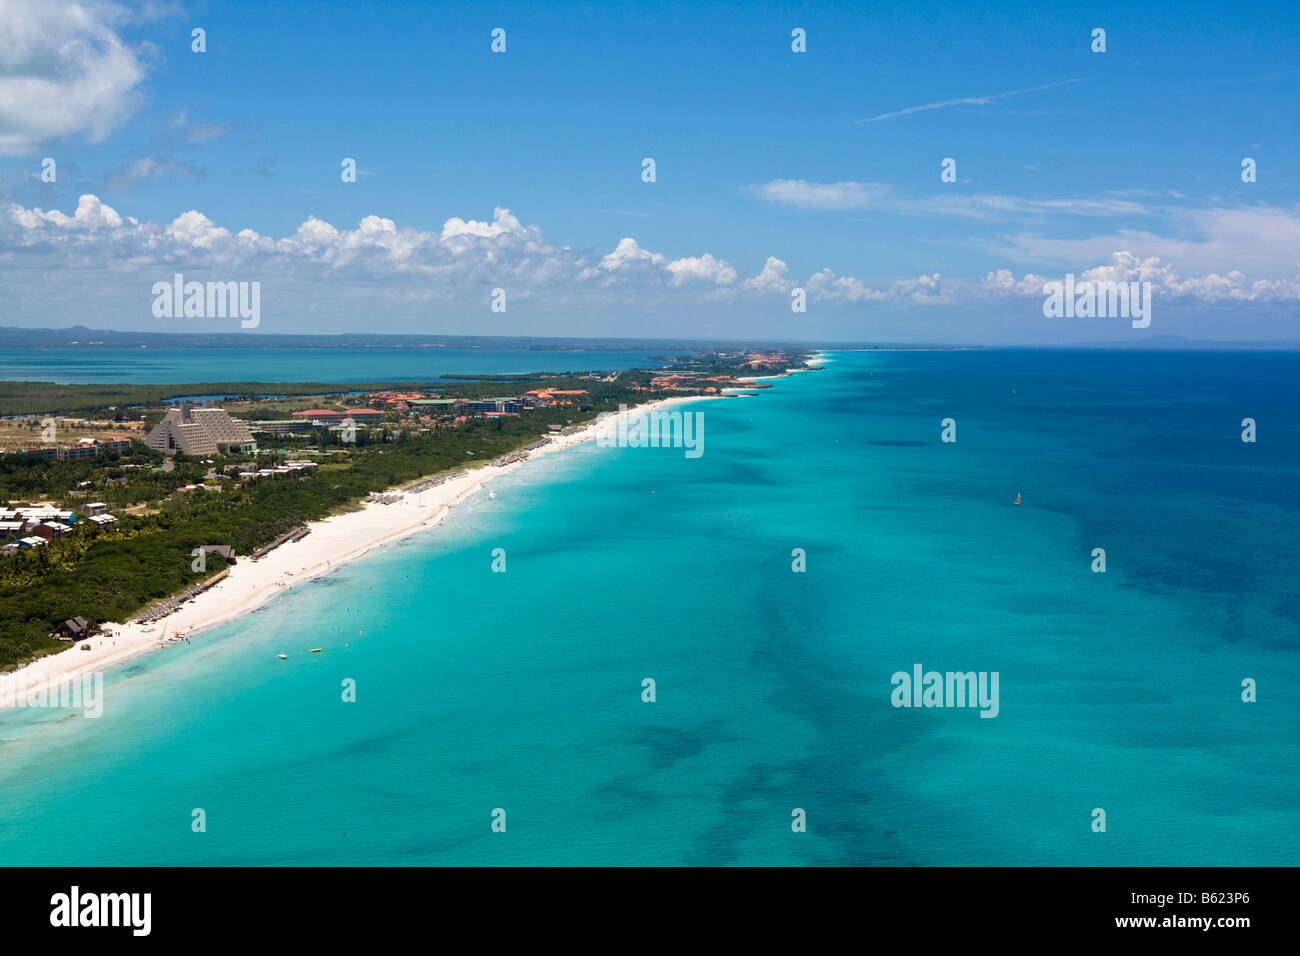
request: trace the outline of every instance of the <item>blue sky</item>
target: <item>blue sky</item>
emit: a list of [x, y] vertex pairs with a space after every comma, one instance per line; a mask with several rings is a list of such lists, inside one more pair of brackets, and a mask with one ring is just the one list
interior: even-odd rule
[[[0, 324], [179, 329], [150, 313], [149, 285], [183, 268], [188, 278], [261, 281], [266, 331], [497, 332], [501, 334], [685, 335], [1019, 342], [1120, 339], [1134, 333], [1126, 322], [1056, 323], [1042, 317], [1042, 281], [1070, 274], [1154, 282], [1158, 312], [1146, 333], [1229, 339], [1300, 339], [1300, 17], [1294, 6], [1090, 5], [1073, 12], [1003, 4], [965, 8], [843, 5], [293, 3], [106, 4], [11, 1], [0, 9], [0, 157]], [[358, 182], [340, 182], [341, 158], [356, 158]], [[808, 312], [790, 312], [792, 289], [808, 289]], [[495, 287], [510, 295], [504, 315], [486, 306]], [[191, 28], [206, 29], [207, 52], [190, 52]], [[493, 27], [506, 29], [506, 53], [490, 52]], [[1241, 182], [1242, 157], [1257, 161], [1257, 182]], [[42, 158], [57, 161], [57, 182], [40, 181]], [[939, 181], [943, 158], [955, 158], [957, 182]], [[791, 52], [793, 28], [807, 31], [807, 53]], [[1106, 53], [1090, 51], [1093, 28], [1106, 29]], [[656, 182], [641, 181], [642, 158], [656, 159]]]

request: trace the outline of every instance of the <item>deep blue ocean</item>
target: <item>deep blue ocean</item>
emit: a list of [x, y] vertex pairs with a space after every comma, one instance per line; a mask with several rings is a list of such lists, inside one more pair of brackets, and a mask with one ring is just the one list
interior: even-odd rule
[[[34, 711], [0, 714], [0, 864], [470, 864], [1295, 865], [1300, 854], [1300, 354], [1009, 351], [836, 352], [823, 370], [785, 377], [759, 396], [702, 402], [704, 455], [689, 460], [680, 448], [580, 448], [529, 463], [431, 529], [278, 597], [258, 613], [110, 673], [102, 718]], [[894, 708], [890, 675], [919, 663], [927, 670], [999, 672], [999, 716], [986, 720], [973, 708]], [[1242, 442], [1242, 418], [1256, 419], [1258, 441]], [[807, 833], [792, 832], [793, 809], [806, 810]], [[193, 809], [206, 811], [207, 832], [191, 832]], [[1105, 548], [1106, 573], [1092, 572], [1093, 548]], [[494, 548], [506, 550], [507, 572], [491, 571]], [[356, 680], [356, 703], [341, 701], [343, 679]], [[642, 702], [642, 679], [655, 679], [657, 701]], [[955, 420], [956, 442], [939, 441], [945, 418]], [[494, 809], [506, 810], [506, 833], [491, 831]], [[1092, 831], [1094, 808], [1106, 810], [1106, 833]], [[1257, 682], [1257, 702], [1242, 702], [1245, 678]], [[792, 550], [805, 550], [806, 572], [792, 571]]]

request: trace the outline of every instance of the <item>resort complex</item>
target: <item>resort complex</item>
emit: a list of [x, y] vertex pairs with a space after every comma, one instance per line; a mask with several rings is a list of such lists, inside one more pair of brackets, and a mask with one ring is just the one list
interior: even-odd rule
[[213, 407], [196, 407], [186, 403], [177, 408], [169, 409], [161, 420], [149, 433], [146, 443], [149, 447], [169, 455], [178, 453], [196, 456], [237, 453], [251, 453], [256, 451], [256, 444], [246, 425], [241, 420], [232, 418], [225, 410]]

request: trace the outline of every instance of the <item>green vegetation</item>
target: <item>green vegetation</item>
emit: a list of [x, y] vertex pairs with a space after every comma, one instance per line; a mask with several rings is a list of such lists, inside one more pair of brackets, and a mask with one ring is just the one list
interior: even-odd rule
[[398, 390], [429, 387], [411, 382], [366, 383], [352, 384], [231, 382], [150, 385], [104, 384], [58, 384], [47, 382], [0, 382], [0, 416], [57, 414], [70, 416], [110, 413], [107, 417], [123, 418], [124, 409], [133, 408], [137, 413], [143, 406], [153, 406], [177, 397], [196, 395], [227, 395], [254, 398], [266, 395], [300, 396], [344, 393], [350, 391]]
[[[224, 482], [222, 492], [196, 491], [172, 494], [170, 490], [200, 479], [207, 466], [179, 459], [174, 473], [158, 472], [119, 487], [126, 498], [148, 498], [159, 510], [135, 516], [117, 511], [118, 526], [102, 531], [82, 519], [71, 537], [0, 559], [0, 668], [11, 668], [32, 655], [65, 649], [68, 645], [46, 637], [59, 621], [79, 614], [96, 624], [120, 619], [209, 575], [191, 572], [192, 549], [204, 544], [230, 544], [243, 556], [292, 528], [346, 508], [372, 492], [471, 462], [484, 462], [537, 439], [537, 427], [517, 419], [481, 420], [428, 437], [377, 441], [346, 454], [346, 462], [315, 475], [268, 478], [244, 483]], [[43, 466], [21, 468], [27, 483], [35, 473], [74, 467], [35, 459]], [[7, 456], [0, 460], [0, 471], [8, 478], [15, 459], [30, 459], [35, 456]], [[53, 495], [63, 507], [74, 506], [80, 499]], [[107, 489], [95, 488], [98, 498], [117, 496]]]
[[[587, 391], [568, 404], [529, 409], [521, 415], [454, 422], [451, 415], [389, 412], [381, 423], [357, 428], [355, 442], [344, 444], [338, 432], [325, 429], [261, 439], [254, 469], [277, 465], [287, 457], [314, 456], [317, 471], [240, 482], [236, 476], [251, 456], [214, 457], [211, 464], [180, 456], [169, 459], [137, 442], [129, 456], [60, 463], [18, 454], [0, 456], [0, 499], [9, 505], [48, 501], [65, 510], [80, 511], [87, 501], [104, 501], [119, 522], [106, 530], [82, 519], [67, 538], [0, 558], [0, 671], [70, 646], [47, 637], [59, 621], [79, 615], [96, 624], [122, 619], [217, 572], [211, 561], [205, 574], [191, 570], [192, 550], [204, 544], [229, 544], [243, 557], [292, 528], [356, 506], [366, 495], [441, 472], [484, 463], [535, 442], [555, 425], [577, 424], [604, 412], [662, 397], [643, 388], [658, 372], [637, 370], [595, 378], [573, 375], [517, 376], [518, 385], [480, 379], [444, 384], [444, 392], [469, 398], [515, 394], [533, 388]], [[102, 409], [104, 402], [147, 404], [148, 418], [160, 417], [159, 401], [178, 395], [227, 394], [320, 396], [358, 389], [410, 391], [412, 383], [344, 387], [322, 384], [209, 383], [178, 386], [54, 386], [47, 383], [0, 383], [0, 408], [56, 414]], [[283, 407], [268, 407], [236, 401], [219, 403], [256, 426], [255, 410], [286, 418]], [[214, 490], [178, 490], [205, 483]]]

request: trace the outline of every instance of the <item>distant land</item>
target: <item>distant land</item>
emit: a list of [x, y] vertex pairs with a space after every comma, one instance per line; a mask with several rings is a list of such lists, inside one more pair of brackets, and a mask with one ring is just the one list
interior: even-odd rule
[[[78, 325], [59, 329], [0, 327], [0, 347], [46, 348], [119, 347], [212, 348], [429, 348], [546, 351], [643, 351], [696, 353], [704, 346], [711, 350], [770, 348], [774, 349], [807, 349], [809, 344], [789, 341], [533, 337], [346, 333], [334, 334], [277, 334], [246, 332], [213, 333], [157, 332], [125, 332], [103, 329], [93, 329]], [[819, 347], [862, 348], [863, 343], [835, 343]]]
[[1156, 334], [1134, 339], [1027, 345], [993, 345], [970, 343], [919, 343], [861, 340], [847, 341], [537, 337], [345, 333], [333, 334], [281, 334], [246, 332], [214, 333], [160, 332], [127, 332], [78, 326], [55, 329], [0, 327], [0, 348], [34, 348], [57, 349], [108, 347], [113, 348], [369, 348], [386, 349], [409, 348], [484, 349], [534, 351], [651, 351], [662, 354], [751, 349], [948, 349], [993, 348], [1054, 349], [1144, 349], [1242, 351], [1300, 350], [1300, 340], [1222, 341], [1193, 339], [1169, 334]]

